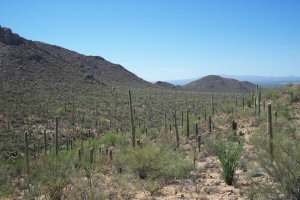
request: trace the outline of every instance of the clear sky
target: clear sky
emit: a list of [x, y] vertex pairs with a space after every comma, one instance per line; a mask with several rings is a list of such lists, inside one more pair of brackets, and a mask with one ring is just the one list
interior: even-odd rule
[[217, 74], [277, 76], [294, 75], [300, 76], [300, 0], [222, 0], [218, 1], [210, 0], [93, 0], [28, 0], [24, 1], [12, 0], [2, 0], [0, 6], [0, 25], [11, 28], [15, 32], [26, 38], [54, 44], [89, 55], [99, 55], [112, 62], [120, 64], [137, 75], [149, 81], [183, 79], [197, 77], [210, 74]]

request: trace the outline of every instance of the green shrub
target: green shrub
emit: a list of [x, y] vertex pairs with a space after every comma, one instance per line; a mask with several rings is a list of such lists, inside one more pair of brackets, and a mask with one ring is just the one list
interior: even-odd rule
[[278, 108], [278, 113], [281, 117], [282, 116], [287, 119], [290, 120], [293, 118], [294, 114], [292, 108], [287, 105], [283, 104], [279, 104], [277, 110]]
[[251, 97], [247, 97], [245, 100], [245, 106], [247, 106], [248, 108], [252, 108], [251, 107], [253, 103], [253, 102]]
[[[101, 144], [105, 144], [107, 146], [126, 146], [131, 143], [130, 142], [128, 135], [120, 133], [115, 133], [109, 132], [99, 138], [93, 139], [89, 139], [87, 143], [86, 141], [84, 144], [84, 149], [95, 148], [93, 149], [98, 149]], [[80, 142], [79, 140], [78, 142]]]
[[280, 99], [280, 91], [279, 93], [278, 89], [271, 89], [269, 93], [266, 95], [267, 99], [274, 100], [274, 101], [278, 99], [279, 97]]
[[71, 172], [71, 166], [73, 166], [75, 161], [74, 156], [74, 152], [70, 151], [68, 152], [64, 151], [60, 152], [59, 158], [56, 158], [54, 150], [46, 157], [42, 157], [41, 159], [35, 160], [31, 170], [31, 177], [30, 184], [33, 186], [29, 190], [29, 195], [34, 196], [44, 194], [47, 198], [52, 199], [61, 199], [62, 197], [64, 188], [70, 183], [70, 178], [69, 176]]
[[117, 154], [114, 163], [117, 168], [127, 168], [138, 174], [141, 179], [156, 179], [160, 178], [169, 179], [176, 177], [183, 177], [193, 168], [191, 160], [186, 160], [183, 155], [178, 152], [166, 147], [161, 147], [155, 144], [147, 144], [141, 148], [137, 148], [123, 151]]
[[215, 147], [216, 149], [216, 153], [220, 161], [222, 169], [222, 175], [224, 179], [224, 180], [228, 185], [232, 185], [233, 183], [235, 172], [237, 166], [243, 150], [243, 146], [241, 143], [237, 143], [229, 140], [223, 139], [221, 139], [221, 140], [217, 142]]
[[268, 142], [269, 141], [268, 136], [265, 129], [260, 129], [253, 137], [252, 142], [254, 146], [257, 150], [257, 160], [262, 168], [276, 181], [277, 181], [281, 184], [278, 188], [273, 186], [275, 190], [285, 194], [287, 199], [300, 199], [300, 153], [299, 132], [291, 132], [292, 128], [286, 122], [284, 127], [282, 127], [276, 131], [274, 133], [273, 147], [274, 151], [273, 158], [271, 159], [269, 147]]
[[5, 184], [1, 184], [0, 187], [0, 197], [10, 197], [11, 194], [13, 194], [13, 188], [7, 183], [3, 183]]
[[101, 142], [102, 142], [108, 146], [124, 145], [128, 144], [126, 143], [127, 139], [126, 135], [119, 133], [120, 134], [108, 133], [102, 138], [101, 137]]

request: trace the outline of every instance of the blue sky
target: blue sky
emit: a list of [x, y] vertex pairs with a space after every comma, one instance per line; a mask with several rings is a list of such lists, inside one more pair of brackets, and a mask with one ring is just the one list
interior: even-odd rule
[[99, 55], [114, 63], [118, 63], [143, 78], [150, 81], [193, 78], [210, 74], [254, 75], [271, 76], [300, 75], [300, 0], [222, 0], [218, 1], [210, 0], [105, 0], [101, 1], [63, 0], [53, 0], [49, 1], [35, 0], [20, 1], [16, 0], [3, 0], [1, 4], [0, 25], [8, 27], [22, 36], [31, 39], [57, 45], [89, 55]]

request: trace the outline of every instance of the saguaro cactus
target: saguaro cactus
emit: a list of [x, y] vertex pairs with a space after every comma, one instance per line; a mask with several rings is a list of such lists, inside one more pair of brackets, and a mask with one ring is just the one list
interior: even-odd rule
[[176, 137], [177, 147], [179, 147], [179, 135], [177, 125], [177, 120], [176, 111], [174, 111], [174, 115], [173, 113], [175, 127]]
[[213, 116], [214, 114], [214, 97], [212, 92], [211, 94], [211, 110]]
[[83, 132], [81, 130], [80, 135], [80, 139], [81, 149], [83, 152]]
[[245, 109], [245, 98], [243, 96], [242, 101], [242, 105], [244, 111]]
[[188, 109], [186, 113], [187, 117], [186, 115], [187, 119], [186, 118], [187, 123], [187, 134], [186, 132], [188, 139], [189, 137], [190, 132], [189, 121], [189, 111]]
[[255, 116], [257, 113], [257, 107], [256, 98], [254, 98], [254, 102], [255, 110]]
[[165, 131], [167, 131], [167, 115], [165, 111], [164, 117]]
[[26, 168], [26, 172], [28, 175], [30, 170], [29, 167], [29, 155], [28, 140], [28, 134], [26, 131], [24, 134], [25, 149], [25, 156]]
[[109, 162], [112, 162], [113, 158], [113, 149], [111, 147], [109, 150]]
[[261, 88], [259, 88], [258, 94], [257, 98], [259, 99], [257, 101], [258, 105], [258, 114], [262, 113], [261, 112]]
[[208, 128], [210, 134], [212, 131], [212, 119], [210, 115], [208, 118]]
[[198, 149], [200, 153], [201, 145], [201, 136], [200, 133], [197, 137]]
[[229, 113], [229, 110], [228, 99], [226, 99], [226, 113]]
[[204, 108], [204, 117], [206, 123], [207, 120], [207, 116], [206, 105]]
[[195, 123], [195, 129], [196, 139], [199, 133], [198, 124], [198, 123]]
[[290, 98], [291, 104], [294, 100], [294, 93], [292, 91], [290, 94]]
[[181, 111], [181, 127], [183, 127], [184, 123], [184, 113], [185, 112]]
[[89, 153], [89, 160], [90, 164], [92, 164], [94, 159], [94, 149], [92, 148], [90, 148]]
[[58, 138], [58, 117], [56, 117], [55, 120], [56, 121], [55, 126], [56, 126], [55, 131], [55, 149], [56, 157], [58, 155], [59, 145], [58, 141], [59, 143]]
[[80, 147], [78, 150], [78, 159], [80, 163], [82, 159], [82, 149]]
[[278, 125], [277, 121], [278, 117], [278, 115], [277, 111], [274, 112], [275, 120], [275, 129], [277, 130]]
[[271, 158], [272, 159], [274, 158], [273, 149], [274, 149], [273, 144], [273, 134], [272, 119], [272, 113], [271, 104], [268, 104], [268, 116], [267, 114], [268, 118], [268, 127], [267, 131], [268, 129], [269, 139], [270, 137], [269, 141], [269, 145]]
[[47, 155], [47, 143], [46, 130], [44, 130], [44, 135], [43, 133], [44, 139], [44, 155]]
[[133, 110], [132, 103], [131, 92], [132, 91], [128, 90], [129, 97], [130, 111], [131, 126], [132, 138], [131, 137], [132, 141], [132, 145], [134, 149], [135, 147], [135, 140], [136, 142], [135, 135], [135, 129], [134, 125]]

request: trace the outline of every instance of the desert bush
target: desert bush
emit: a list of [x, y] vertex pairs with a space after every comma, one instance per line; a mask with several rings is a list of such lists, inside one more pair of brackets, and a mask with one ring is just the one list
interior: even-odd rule
[[[128, 145], [130, 143], [129, 136], [125, 134], [109, 132], [99, 138], [92, 140], [94, 139], [88, 139], [88, 141], [84, 143], [84, 149], [89, 149], [91, 148], [98, 149], [101, 144], [105, 144], [105, 146], [119, 146], [123, 147]], [[80, 141], [77, 141], [77, 143], [80, 143]]]
[[46, 157], [42, 157], [41, 159], [35, 160], [32, 166], [29, 182], [30, 187], [28, 189], [27, 193], [27, 197], [37, 196], [42, 194], [51, 199], [61, 199], [62, 197], [64, 188], [70, 183], [69, 176], [71, 172], [71, 168], [75, 162], [74, 155], [75, 152], [70, 151], [68, 152], [61, 152], [59, 157], [55, 157], [55, 152], [53, 151]]
[[237, 167], [243, 150], [243, 144], [239, 143], [225, 139], [222, 139], [217, 142], [216, 143], [215, 147], [216, 149], [216, 153], [220, 161], [222, 169], [222, 175], [224, 179], [224, 180], [228, 185], [232, 185], [233, 184], [236, 167]]
[[252, 108], [251, 107], [253, 103], [252, 98], [251, 97], [247, 97], [246, 99], [245, 97], [245, 106], [247, 106], [248, 108]]
[[257, 150], [257, 159], [260, 165], [274, 180], [279, 182], [280, 186], [274, 189], [280, 192], [285, 194], [285, 198], [290, 199], [300, 199], [300, 149], [299, 136], [297, 139], [298, 132], [290, 132], [291, 128], [291, 125], [285, 124], [285, 127], [281, 127], [281, 128], [274, 132], [273, 146], [274, 152], [273, 156], [271, 159], [269, 145], [265, 145], [269, 142], [268, 136], [265, 129], [261, 128], [254, 136], [252, 142]]
[[11, 185], [9, 183], [9, 173], [11, 170], [9, 165], [5, 163], [5, 161], [4, 160], [0, 160], [0, 161], [2, 164], [0, 166], [0, 197], [9, 197], [13, 192]]
[[127, 143], [127, 139], [129, 138], [125, 135], [120, 133], [116, 134], [112, 133], [108, 133], [106, 134], [100, 139], [100, 143], [102, 143], [102, 142], [108, 146], [125, 146]]
[[278, 112], [279, 115], [282, 116], [287, 119], [290, 120], [293, 118], [294, 114], [293, 110], [292, 109], [292, 108], [285, 104], [278, 104], [277, 108]]
[[13, 189], [9, 183], [3, 183], [5, 184], [1, 184], [0, 187], [0, 197], [10, 197], [13, 193]]
[[267, 93], [266, 98], [272, 100], [276, 100], [280, 97], [280, 93], [278, 89], [272, 89], [268, 92], [270, 93]]
[[158, 178], [167, 180], [176, 177], [183, 177], [193, 168], [191, 160], [184, 159], [183, 155], [179, 152], [168, 148], [159, 146], [155, 144], [148, 144], [140, 148], [131, 149], [122, 151], [116, 155], [114, 163], [117, 168], [127, 168], [138, 174], [141, 179], [158, 179]]

